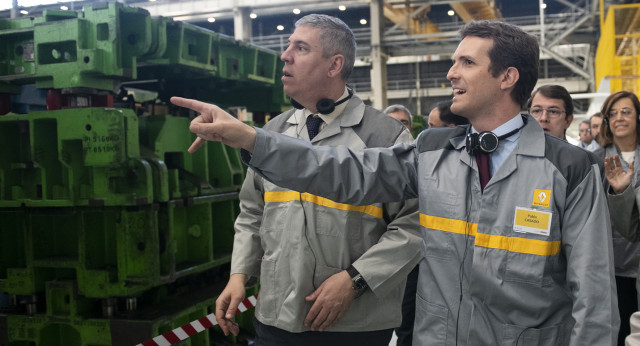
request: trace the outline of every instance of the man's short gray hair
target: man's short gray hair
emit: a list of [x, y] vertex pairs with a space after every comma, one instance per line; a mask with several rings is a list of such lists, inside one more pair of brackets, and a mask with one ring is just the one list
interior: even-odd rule
[[412, 120], [413, 116], [409, 110], [409, 109], [404, 106], [399, 104], [394, 104], [396, 105], [391, 105], [386, 108], [383, 112], [388, 115], [390, 113], [400, 112], [401, 111], [408, 115], [411, 120]]
[[320, 41], [323, 46], [323, 58], [329, 58], [337, 54], [343, 55], [345, 59], [344, 65], [341, 74], [342, 79], [346, 82], [354, 67], [356, 48], [356, 42], [354, 34], [347, 24], [338, 18], [321, 14], [311, 14], [303, 17], [295, 23], [295, 27], [304, 26], [309, 26], [320, 29]]

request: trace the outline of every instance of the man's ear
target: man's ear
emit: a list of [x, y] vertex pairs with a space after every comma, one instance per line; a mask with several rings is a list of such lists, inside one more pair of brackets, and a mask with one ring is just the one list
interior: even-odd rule
[[566, 122], [565, 126], [565, 130], [568, 129], [573, 121], [574, 117], [572, 113], [571, 115], [570, 115], [565, 118]]
[[514, 67], [508, 67], [503, 74], [502, 85], [503, 89], [507, 89], [515, 86], [515, 85], [519, 79], [519, 71]]
[[328, 76], [334, 78], [332, 77], [340, 76], [341, 72], [344, 67], [345, 59], [343, 55], [341, 54], [336, 54], [330, 58], [330, 67], [328, 72]]

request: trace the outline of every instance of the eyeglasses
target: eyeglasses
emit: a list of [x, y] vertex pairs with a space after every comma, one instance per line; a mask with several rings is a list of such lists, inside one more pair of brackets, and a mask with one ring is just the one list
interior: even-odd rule
[[587, 128], [583, 129], [579, 129], [579, 132], [591, 132], [591, 129], [590, 128]]
[[554, 119], [559, 118], [565, 111], [555, 108], [550, 108], [546, 109], [542, 108], [532, 108], [531, 110], [530, 108], [530, 113], [533, 117], [537, 119], [540, 118], [543, 114], [545, 111], [549, 118]]
[[619, 114], [623, 116], [624, 117], [631, 117], [633, 114], [634, 113], [632, 109], [630, 108], [623, 108], [619, 111], [617, 110], [613, 110], [609, 111], [608, 116], [609, 118], [613, 118], [617, 116]]

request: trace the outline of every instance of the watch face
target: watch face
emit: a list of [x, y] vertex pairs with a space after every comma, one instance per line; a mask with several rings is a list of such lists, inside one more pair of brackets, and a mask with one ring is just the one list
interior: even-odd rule
[[368, 286], [366, 282], [363, 277], [359, 275], [355, 279], [354, 277], [353, 284], [354, 288], [357, 290], [365, 289]]

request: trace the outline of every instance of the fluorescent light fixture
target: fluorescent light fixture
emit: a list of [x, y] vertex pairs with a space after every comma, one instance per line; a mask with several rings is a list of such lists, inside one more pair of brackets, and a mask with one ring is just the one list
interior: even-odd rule
[[[49, 5], [59, 3], [66, 3], [75, 2], [81, 0], [68, 0], [64, 1], [56, 0], [19, 0], [18, 3], [19, 7], [26, 8], [43, 5]], [[13, 7], [11, 0], [0, 0], [0, 11], [9, 10]]]

